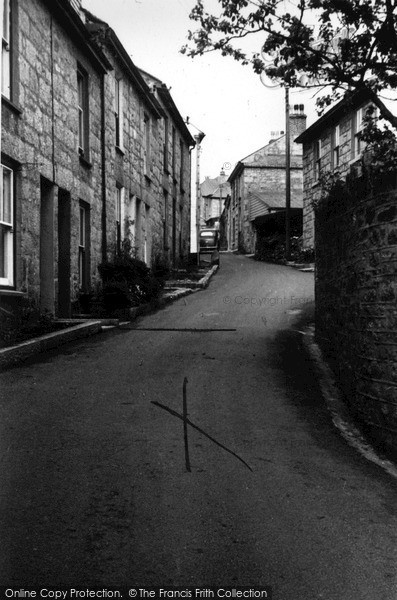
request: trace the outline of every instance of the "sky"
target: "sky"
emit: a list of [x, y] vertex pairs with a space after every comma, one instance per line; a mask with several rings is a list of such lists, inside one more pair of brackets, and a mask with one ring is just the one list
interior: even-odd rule
[[[205, 133], [200, 160], [200, 179], [217, 176], [223, 167], [227, 176], [238, 161], [267, 144], [273, 131], [285, 131], [285, 112], [284, 89], [267, 89], [250, 67], [241, 65], [232, 59], [213, 52], [193, 59], [181, 54], [179, 50], [187, 41], [188, 29], [196, 29], [196, 23], [188, 18], [196, 0], [82, 0], [83, 7], [108, 23], [113, 29], [136, 65], [154, 75], [166, 84], [183, 118], [189, 117], [189, 121], [198, 129], [190, 128], [193, 135], [199, 130]], [[316, 118], [314, 93], [290, 90], [290, 104], [304, 104], [309, 126]], [[260, 50], [261, 40], [257, 38], [249, 42], [255, 51]], [[218, 3], [214, 0], [207, 0], [208, 7], [217, 9]]]

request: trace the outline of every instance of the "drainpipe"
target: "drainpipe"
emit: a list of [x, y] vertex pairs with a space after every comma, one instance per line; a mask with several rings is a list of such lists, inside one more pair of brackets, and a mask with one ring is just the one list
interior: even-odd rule
[[102, 262], [107, 261], [107, 201], [106, 178], [106, 149], [105, 128], [106, 124], [105, 111], [105, 74], [102, 74], [101, 79], [101, 145], [102, 179], [102, 221], [101, 219], [102, 227]]
[[[3, 28], [4, 8], [4, 0], [0, 0], [0, 31], [3, 32]], [[2, 137], [2, 110], [0, 110], [0, 163], [2, 162], [1, 159], [1, 153], [2, 147], [1, 143]], [[0, 61], [0, 82], [4, 81], [3, 80], [2, 65], [2, 61]]]
[[285, 87], [285, 108], [286, 130], [286, 154], [285, 158], [286, 162], [286, 199], [285, 222], [285, 257], [288, 262], [290, 259], [290, 229], [291, 213], [290, 209], [291, 197], [290, 163], [291, 156], [290, 139], [290, 118], [289, 95], [289, 88], [287, 84]]
[[54, 57], [53, 24], [53, 17], [51, 13], [50, 20], [50, 45], [51, 67], [51, 116], [52, 126], [51, 130], [52, 140], [52, 180], [54, 184], [56, 177], [55, 160], [55, 118], [54, 95]]

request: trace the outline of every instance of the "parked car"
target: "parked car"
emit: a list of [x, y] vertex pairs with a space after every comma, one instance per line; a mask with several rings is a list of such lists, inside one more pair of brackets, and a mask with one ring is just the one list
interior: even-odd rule
[[200, 254], [211, 254], [216, 251], [219, 251], [219, 229], [202, 229], [200, 232]]

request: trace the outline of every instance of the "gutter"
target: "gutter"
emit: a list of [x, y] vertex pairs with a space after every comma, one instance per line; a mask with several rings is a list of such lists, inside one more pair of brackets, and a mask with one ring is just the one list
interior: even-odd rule
[[173, 99], [166, 84], [162, 83], [161, 86], [156, 86], [156, 88], [162, 101], [163, 101], [165, 107], [169, 112], [178, 126], [179, 130], [183, 132], [186, 142], [190, 145], [194, 146], [195, 142], [186, 125], [178, 109], [175, 104]]
[[101, 49], [93, 45], [88, 38], [87, 33], [87, 27], [76, 12], [74, 8], [67, 2], [60, 0], [42, 0], [48, 9], [58, 20], [60, 24], [65, 30], [70, 37], [72, 37], [85, 54], [87, 54], [98, 71], [105, 73], [109, 70], [112, 70], [112, 66]]
[[230, 183], [242, 172], [244, 168], [244, 164], [240, 161], [239, 161], [228, 178], [227, 181]]
[[394, 117], [374, 92], [367, 88], [364, 88], [349, 95], [348, 93], [333, 107], [302, 133], [294, 140], [297, 143], [303, 143], [310, 142], [317, 138], [318, 134], [322, 132], [326, 127], [331, 126], [339, 121], [340, 117], [343, 116], [351, 110], [355, 108], [359, 108], [364, 102], [369, 100], [378, 106], [381, 112], [390, 116], [394, 119]]
[[149, 87], [128, 54], [115, 33], [109, 26], [105, 34], [107, 38], [113, 46], [122, 61], [125, 68], [135, 85], [140, 96], [150, 107], [155, 117], [160, 118], [164, 116], [164, 112], [160, 104], [152, 93]]

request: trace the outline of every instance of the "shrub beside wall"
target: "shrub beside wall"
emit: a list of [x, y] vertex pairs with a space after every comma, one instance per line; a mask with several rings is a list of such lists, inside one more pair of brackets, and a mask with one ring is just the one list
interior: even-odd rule
[[362, 177], [345, 183], [336, 182], [326, 198], [322, 198], [316, 208], [316, 332], [317, 340], [330, 360], [339, 378], [346, 402], [374, 440], [397, 452], [397, 191], [393, 182], [388, 184], [384, 181], [370, 182]]

